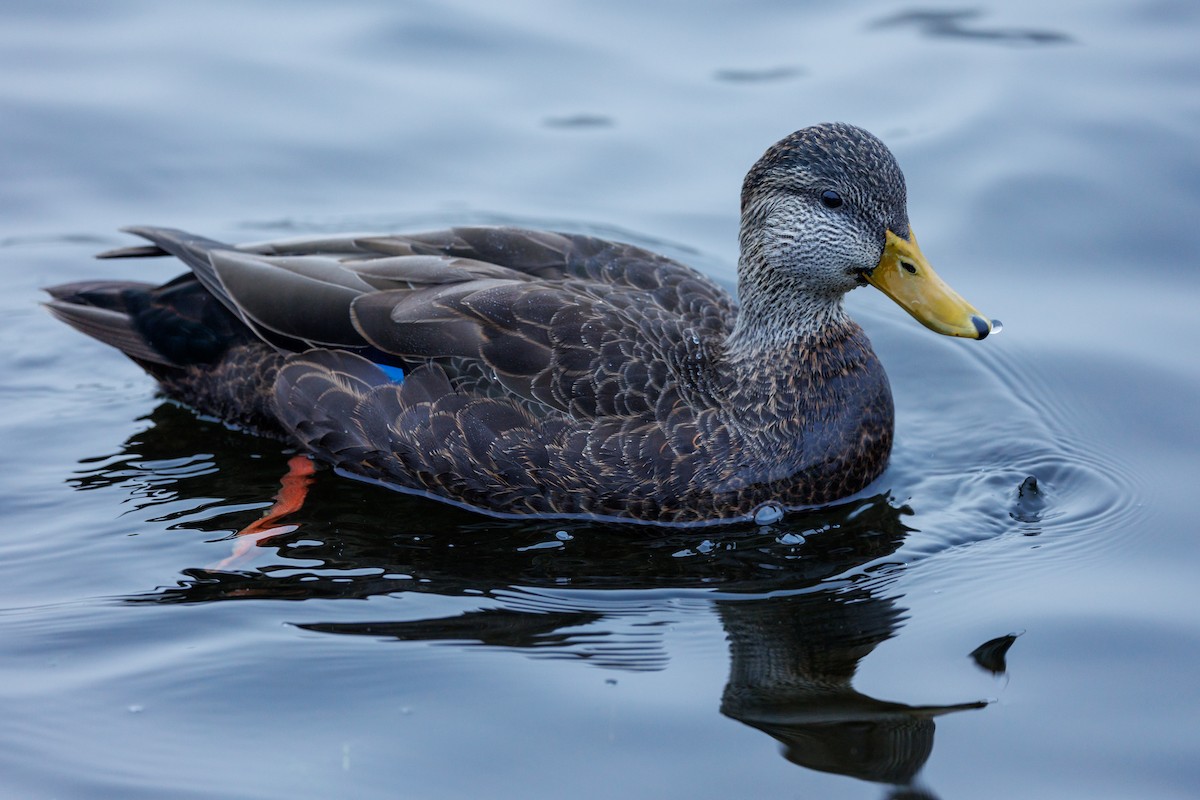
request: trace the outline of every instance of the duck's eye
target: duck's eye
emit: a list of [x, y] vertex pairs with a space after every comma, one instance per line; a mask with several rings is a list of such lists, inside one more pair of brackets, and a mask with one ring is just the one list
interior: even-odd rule
[[843, 200], [839, 193], [833, 190], [826, 190], [821, 193], [820, 197], [821, 201], [825, 207], [832, 209], [838, 208], [843, 204]]

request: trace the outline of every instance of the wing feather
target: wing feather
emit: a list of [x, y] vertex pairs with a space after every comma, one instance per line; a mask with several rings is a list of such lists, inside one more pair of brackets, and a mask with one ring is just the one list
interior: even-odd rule
[[354, 299], [373, 287], [346, 270], [336, 260], [317, 257], [273, 259], [239, 253], [231, 250], [217, 250], [209, 253], [213, 269], [242, 318], [261, 328], [315, 345], [361, 347], [366, 344], [350, 320], [350, 306]]

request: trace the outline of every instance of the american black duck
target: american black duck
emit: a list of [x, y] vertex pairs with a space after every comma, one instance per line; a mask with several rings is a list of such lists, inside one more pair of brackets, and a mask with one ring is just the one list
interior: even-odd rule
[[824, 124], [799, 130], [771, 147], [749, 171], [742, 188], [738, 302], [714, 282], [680, 263], [635, 246], [586, 236], [509, 228], [466, 227], [409, 235], [314, 238], [233, 246], [168, 228], [129, 228], [152, 244], [104, 253], [103, 258], [174, 255], [191, 270], [162, 286], [124, 281], [90, 281], [51, 287], [49, 309], [65, 323], [120, 349], [159, 381], [165, 394], [241, 427], [283, 437], [345, 473], [494, 514], [597, 517], [660, 523], [694, 523], [751, 517], [765, 509], [827, 503], [862, 489], [883, 471], [893, 439], [893, 405], [888, 380], [862, 329], [845, 314], [842, 296], [859, 285], [873, 284], [938, 333], [982, 340], [992, 324], [934, 275], [909, 227], [904, 176], [885, 144], [851, 124]]

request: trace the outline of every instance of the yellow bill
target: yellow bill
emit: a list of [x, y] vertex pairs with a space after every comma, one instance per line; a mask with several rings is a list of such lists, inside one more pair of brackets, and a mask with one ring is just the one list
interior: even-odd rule
[[914, 234], [907, 241], [889, 230], [883, 255], [875, 268], [864, 276], [866, 280], [893, 300], [929, 329], [941, 334], [983, 340], [993, 329], [992, 322], [966, 301], [934, 272], [920, 250]]

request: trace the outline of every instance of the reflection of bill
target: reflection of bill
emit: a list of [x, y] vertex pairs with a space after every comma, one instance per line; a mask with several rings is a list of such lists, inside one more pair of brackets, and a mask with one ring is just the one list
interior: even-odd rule
[[984, 707], [984, 701], [942, 706], [913, 706], [873, 699], [854, 690], [850, 684], [860, 660], [894, 633], [903, 615], [891, 598], [880, 598], [861, 590], [828, 590], [795, 595], [717, 603], [731, 646], [731, 670], [720, 708], [723, 714], [765, 732], [784, 744], [784, 757], [800, 766], [870, 781], [905, 786], [910, 784], [931, 753], [935, 726], [933, 718], [944, 713]]

